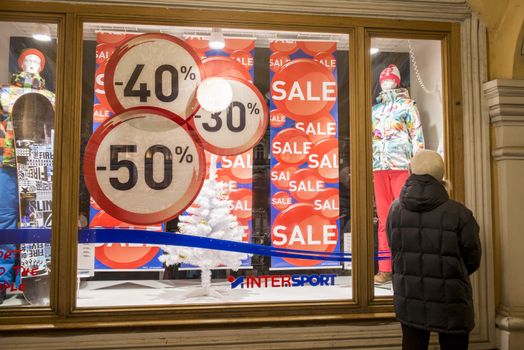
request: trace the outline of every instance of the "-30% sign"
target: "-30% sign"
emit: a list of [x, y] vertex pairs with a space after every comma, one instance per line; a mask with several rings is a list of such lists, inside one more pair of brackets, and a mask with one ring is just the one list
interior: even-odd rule
[[137, 106], [150, 106], [162, 108], [172, 112], [187, 120], [198, 110], [198, 103], [195, 97], [196, 89], [204, 77], [204, 72], [202, 64], [198, 56], [191, 47], [181, 40], [173, 36], [162, 34], [145, 34], [133, 38], [124, 43], [111, 57], [106, 70], [105, 84], [108, 101], [113, 109], [118, 112]]
[[[218, 155], [233, 155], [242, 153], [254, 147], [260, 140], [263, 136], [267, 127], [268, 119], [268, 110], [263, 96], [255, 86], [246, 80], [229, 77], [214, 77], [207, 80], [220, 79], [226, 82], [231, 86], [232, 92], [231, 102], [224, 110], [217, 112], [210, 112], [202, 108], [197, 113], [192, 121], [207, 150]], [[207, 91], [204, 95], [216, 93], [212, 91]]]
[[113, 117], [98, 128], [91, 138], [87, 146], [84, 158], [84, 174], [86, 183], [91, 194], [100, 207], [119, 220], [135, 224], [152, 224], [164, 222], [174, 217], [187, 208], [197, 195], [203, 183], [205, 171], [205, 157], [201, 146], [194, 132], [180, 117], [156, 108], [132, 108]]

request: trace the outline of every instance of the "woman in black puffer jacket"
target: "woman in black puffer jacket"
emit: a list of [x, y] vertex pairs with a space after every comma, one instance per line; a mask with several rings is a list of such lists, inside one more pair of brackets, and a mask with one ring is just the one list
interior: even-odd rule
[[403, 336], [403, 349], [415, 350], [428, 348], [430, 330], [438, 332], [441, 349], [467, 349], [469, 333], [474, 328], [474, 315], [471, 286], [469, 275], [478, 269], [480, 263], [481, 251], [479, 236], [479, 227], [471, 211], [461, 204], [450, 199], [443, 183], [444, 162], [438, 153], [426, 150], [417, 152], [411, 163], [411, 175], [402, 189], [399, 199], [392, 204], [387, 221], [387, 236], [392, 252], [394, 303], [396, 315], [402, 326]]

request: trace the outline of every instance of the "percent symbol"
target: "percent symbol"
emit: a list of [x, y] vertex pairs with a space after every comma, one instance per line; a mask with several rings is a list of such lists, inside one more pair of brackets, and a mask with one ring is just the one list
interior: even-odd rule
[[258, 114], [260, 113], [260, 109], [257, 107], [257, 103], [248, 103], [247, 106], [250, 111], [250, 114], [254, 114], [252, 113]]
[[187, 145], [184, 149], [180, 146], [176, 146], [175, 149], [175, 154], [177, 155], [181, 155], [180, 160], [179, 158], [179, 163], [181, 163], [185, 160], [188, 163], [192, 163], [193, 161], [193, 155], [189, 154], [187, 154], [189, 148]]
[[190, 80], [194, 80], [196, 79], [196, 75], [192, 70], [193, 67], [192, 66], [186, 67], [188, 66], [181, 66], [181, 71], [184, 75], [184, 80], [186, 80], [189, 78]]

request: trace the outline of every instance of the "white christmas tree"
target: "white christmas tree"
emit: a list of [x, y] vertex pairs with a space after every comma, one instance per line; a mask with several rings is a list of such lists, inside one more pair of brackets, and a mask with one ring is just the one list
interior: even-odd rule
[[[231, 202], [228, 198], [228, 192], [225, 183], [216, 181], [216, 156], [211, 154], [209, 176], [204, 182], [202, 189], [193, 204], [186, 210], [189, 215], [179, 216], [179, 231], [183, 234], [194, 236], [213, 238], [241, 242], [245, 231], [239, 224], [236, 217], [230, 213], [231, 209]], [[158, 258], [167, 266], [183, 263], [198, 266], [201, 270], [201, 289], [187, 296], [213, 295], [217, 296], [216, 292], [211, 289], [211, 269], [220, 266], [225, 266], [236, 271], [240, 266], [242, 261], [249, 256], [243, 253], [236, 253], [218, 250], [173, 246], [165, 246], [161, 248], [167, 253]]]

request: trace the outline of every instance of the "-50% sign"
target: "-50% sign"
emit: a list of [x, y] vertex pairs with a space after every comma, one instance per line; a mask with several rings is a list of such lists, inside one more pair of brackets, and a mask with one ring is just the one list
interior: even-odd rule
[[130, 39], [113, 54], [106, 69], [105, 85], [108, 101], [115, 112], [121, 112], [126, 109], [138, 106], [150, 106], [162, 108], [171, 111], [186, 120], [195, 114], [199, 107], [195, 95], [196, 89], [204, 77], [204, 72], [202, 64], [196, 53], [183, 41], [173, 36], [161, 34], [145, 34]]
[[198, 194], [204, 180], [205, 157], [197, 137], [192, 137], [194, 132], [180, 117], [156, 108], [133, 108], [115, 116], [97, 129], [88, 143], [84, 157], [84, 171], [85, 181], [91, 194], [100, 207], [119, 220], [135, 224], [152, 224], [164, 222], [174, 217], [187, 208]]

